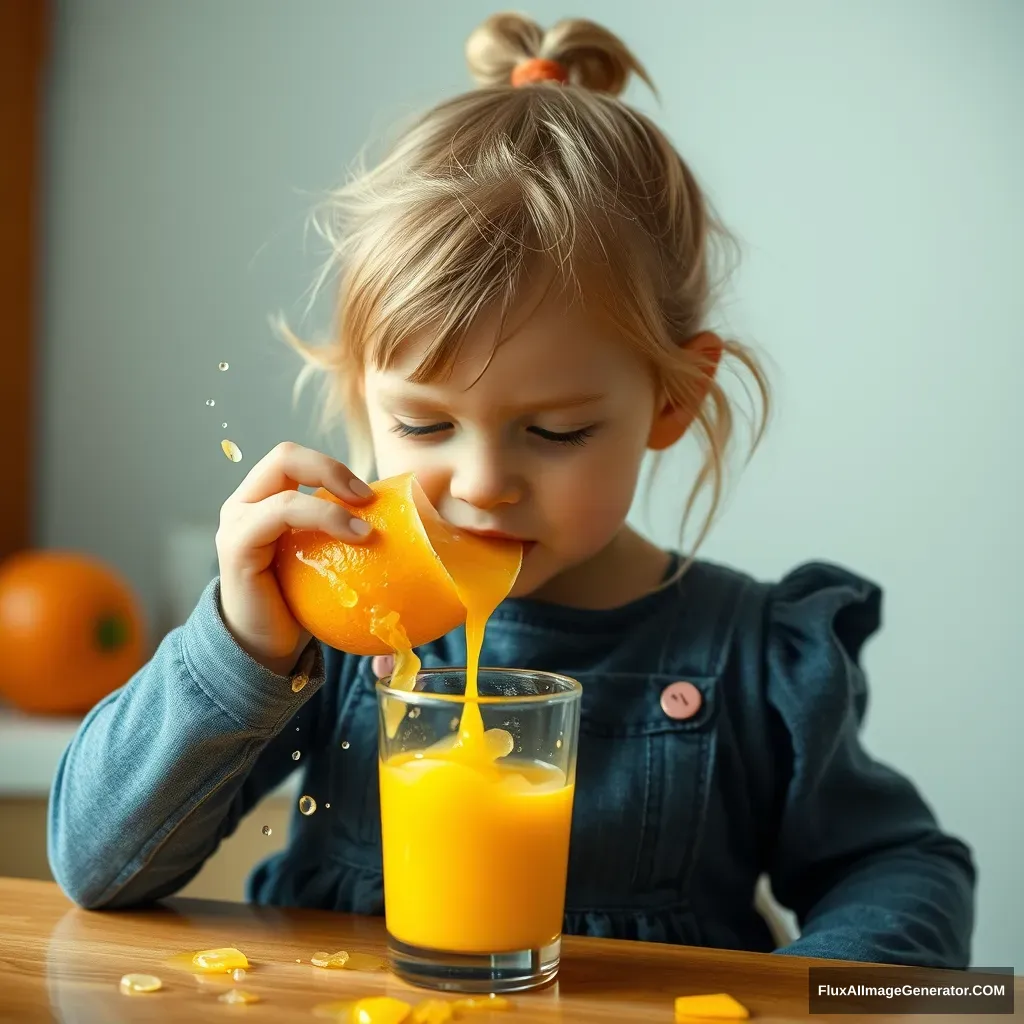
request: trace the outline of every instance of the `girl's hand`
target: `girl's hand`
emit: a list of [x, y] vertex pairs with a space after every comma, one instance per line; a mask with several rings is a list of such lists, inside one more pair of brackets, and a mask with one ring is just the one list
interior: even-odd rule
[[391, 674], [394, 670], [395, 656], [390, 654], [374, 656], [371, 663], [371, 668], [378, 679], [383, 678]]
[[323, 531], [346, 543], [361, 543], [371, 531], [369, 525], [333, 502], [299, 491], [298, 486], [322, 487], [349, 503], [364, 504], [373, 494], [345, 465], [323, 454], [290, 442], [281, 443], [256, 464], [222, 507], [216, 541], [220, 573], [220, 603], [223, 620], [239, 645], [259, 663], [278, 674], [288, 675], [311, 638], [291, 614], [281, 594], [273, 569], [276, 542], [290, 527]]

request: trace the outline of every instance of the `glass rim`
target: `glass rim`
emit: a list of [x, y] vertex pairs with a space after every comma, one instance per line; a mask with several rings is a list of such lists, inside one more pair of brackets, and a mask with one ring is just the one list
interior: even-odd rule
[[[479, 666], [478, 673], [499, 673], [506, 676], [531, 677], [543, 677], [557, 680], [565, 685], [564, 691], [547, 694], [528, 694], [513, 696], [498, 695], [480, 696], [471, 703], [490, 706], [499, 705], [505, 706], [567, 703], [581, 698], [583, 688], [578, 680], [560, 673], [541, 670], [517, 669], [495, 666]], [[442, 694], [417, 690], [400, 690], [392, 688], [389, 684], [392, 674], [377, 679], [375, 691], [406, 703], [422, 705], [434, 703], [465, 705], [468, 701], [464, 694]], [[423, 668], [416, 673], [417, 679], [421, 676], [437, 675], [457, 673], [466, 676], [465, 666]]]

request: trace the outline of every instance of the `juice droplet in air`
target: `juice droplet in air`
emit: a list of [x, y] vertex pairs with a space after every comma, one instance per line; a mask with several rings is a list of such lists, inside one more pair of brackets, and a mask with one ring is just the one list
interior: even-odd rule
[[562, 746], [562, 740], [560, 737], [556, 742], [556, 748], [560, 749]]
[[214, 407], [215, 405], [215, 400], [211, 398], [211, 399], [206, 400], [206, 405], [209, 407]]
[[255, 1003], [260, 1001], [260, 995], [240, 989], [232, 989], [218, 997], [219, 1001], [227, 1004], [238, 1005]]
[[161, 979], [154, 975], [142, 974], [126, 974], [120, 980], [119, 987], [122, 994], [131, 995], [149, 993], [162, 989]]
[[298, 749], [292, 752], [291, 757], [294, 761], [298, 761], [301, 757], [301, 753]]
[[339, 601], [343, 607], [352, 608], [358, 603], [359, 597], [358, 593], [351, 587], [344, 583], [340, 583], [338, 589], [339, 597]]
[[349, 741], [345, 740], [341, 742], [341, 750], [347, 750], [351, 747]]
[[351, 1006], [350, 1017], [352, 1024], [401, 1024], [406, 1021], [411, 1009], [410, 1004], [392, 997], [384, 996], [360, 999]]
[[243, 953], [234, 947], [219, 948], [200, 951], [193, 954], [191, 963], [195, 967], [210, 973], [228, 973], [236, 968], [248, 968], [249, 962]]
[[246, 971], [241, 968], [236, 968], [231, 974], [232, 979], [237, 982], [243, 980], [246, 975]]
[[242, 453], [238, 446], [231, 440], [226, 439], [221, 441], [221, 447], [223, 452], [230, 461], [237, 463], [242, 460]]
[[223, 361], [218, 364], [218, 369], [221, 371], [227, 371], [229, 368], [229, 362]]
[[226, 422], [222, 422], [222, 429], [227, 429], [228, 425], [228, 423]]
[[268, 825], [264, 825], [262, 828], [263, 835], [268, 836], [272, 835], [272, 828]]
[[324, 805], [326, 809], [330, 809], [331, 805], [329, 802]]
[[301, 813], [306, 816], [312, 815], [316, 810], [317, 805], [315, 799], [307, 795], [303, 795], [298, 802], [298, 806]]

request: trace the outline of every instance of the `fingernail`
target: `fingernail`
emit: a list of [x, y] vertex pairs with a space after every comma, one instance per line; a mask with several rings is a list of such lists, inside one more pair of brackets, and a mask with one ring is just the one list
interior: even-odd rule
[[371, 532], [372, 528], [370, 524], [359, 518], [353, 518], [350, 522], [350, 528], [352, 532], [358, 536], [365, 537]]
[[360, 497], [371, 497], [373, 492], [367, 484], [357, 478], [353, 478], [348, 485], [352, 493]]

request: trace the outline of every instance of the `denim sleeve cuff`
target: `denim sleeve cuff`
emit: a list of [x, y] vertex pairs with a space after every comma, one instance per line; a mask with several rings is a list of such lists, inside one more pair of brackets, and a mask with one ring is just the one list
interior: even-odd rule
[[180, 637], [182, 656], [189, 674], [212, 701], [241, 726], [252, 731], [273, 733], [299, 709], [323, 684], [325, 677], [323, 655], [319, 642], [312, 638], [290, 676], [279, 675], [261, 665], [240, 647], [225, 625], [219, 610], [219, 576], [208, 584], [193, 611], [182, 627]]

